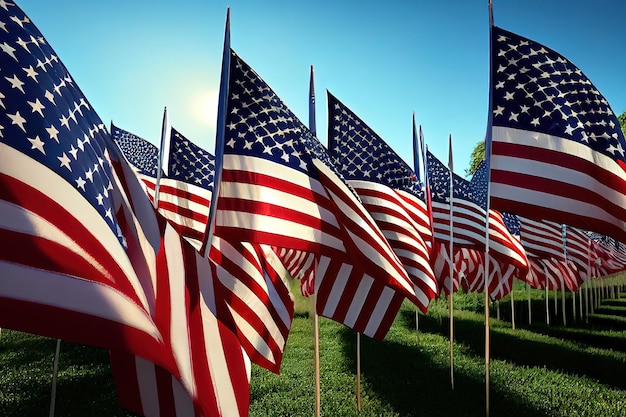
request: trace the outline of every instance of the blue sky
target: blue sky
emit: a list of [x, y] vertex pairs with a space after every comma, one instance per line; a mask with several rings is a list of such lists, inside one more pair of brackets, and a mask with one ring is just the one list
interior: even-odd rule
[[[448, 135], [452, 134], [455, 172], [464, 175], [473, 148], [485, 136], [488, 107], [488, 0], [410, 1], [363, 1], [321, 0], [310, 1], [210, 0], [109, 0], [105, 2], [66, 0], [25, 0], [17, 1], [58, 54], [100, 117], [157, 144], [160, 137], [163, 109], [167, 106], [171, 124], [195, 143], [210, 151], [214, 151], [217, 96], [226, 10], [231, 9], [231, 47], [252, 66], [304, 123], [308, 124], [308, 89], [310, 65], [315, 66], [317, 132], [321, 141], [326, 144], [326, 89], [365, 121], [408, 162], [412, 165], [412, 115], [415, 111], [417, 124], [422, 126], [428, 148], [443, 161], [448, 161]], [[607, 99], [616, 115], [626, 111], [626, 2], [618, 0], [583, 1], [579, 0], [494, 0], [494, 24], [534, 40], [558, 51], [581, 69]]]

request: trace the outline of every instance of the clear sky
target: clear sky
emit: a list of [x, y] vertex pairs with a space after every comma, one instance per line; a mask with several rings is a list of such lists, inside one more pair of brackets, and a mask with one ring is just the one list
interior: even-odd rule
[[[488, 110], [488, 0], [408, 1], [337, 0], [291, 1], [257, 0], [110, 0], [104, 1], [66, 0], [22, 0], [17, 2], [48, 40], [104, 122], [113, 123], [158, 145], [164, 106], [168, 108], [171, 125], [204, 149], [214, 152], [217, 97], [226, 11], [231, 8], [231, 46], [274, 90], [302, 121], [308, 125], [308, 93], [310, 65], [315, 67], [317, 133], [321, 141], [326, 144], [327, 89], [366, 122], [412, 166], [412, 115], [415, 111], [417, 124], [422, 126], [428, 148], [443, 161], [448, 161], [448, 135], [453, 135], [454, 170], [462, 176], [469, 165], [471, 149], [485, 136]], [[626, 111], [626, 0], [493, 0], [495, 25], [534, 40], [559, 52], [579, 67], [606, 97], [616, 115]]]

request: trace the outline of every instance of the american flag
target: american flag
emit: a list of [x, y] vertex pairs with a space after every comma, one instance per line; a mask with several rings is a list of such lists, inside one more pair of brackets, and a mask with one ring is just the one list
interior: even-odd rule
[[[219, 266], [213, 285], [218, 296], [212, 310], [239, 338], [251, 361], [278, 374], [293, 315], [294, 302], [288, 289], [289, 273], [276, 257], [275, 253], [257, 245], [245, 244], [215, 237], [210, 253], [210, 259]], [[170, 143], [166, 145], [165, 174], [160, 180], [158, 199], [159, 210], [170, 222], [177, 231], [199, 250], [204, 237], [213, 188], [214, 166], [214, 156], [171, 128]], [[131, 134], [132, 140], [128, 140], [129, 134], [117, 127], [118, 136], [114, 135], [127, 159], [136, 167], [142, 167], [136, 173], [145, 183], [156, 184], [156, 178], [150, 178], [158, 169], [150, 163], [158, 165], [158, 159], [138, 160], [137, 155], [145, 154], [142, 149], [151, 147], [148, 141]]]
[[[0, 326], [101, 347], [143, 357], [179, 380], [194, 407], [205, 415], [212, 414], [216, 404], [240, 410], [246, 416], [249, 395], [247, 366], [241, 354], [216, 357], [213, 348], [221, 345], [225, 351], [239, 350], [239, 343], [233, 334], [223, 329], [201, 301], [198, 274], [172, 274], [171, 268], [187, 265], [182, 253], [185, 243], [154, 210], [132, 170], [126, 163], [105, 127], [60, 60], [28, 17], [14, 4], [5, 2], [0, 9], [0, 45], [1, 65], [0, 100], [3, 110], [0, 114], [0, 243]], [[192, 309], [187, 309], [186, 300], [195, 301]], [[211, 340], [211, 349], [198, 341]]]
[[493, 208], [522, 215], [529, 218], [550, 220], [602, 233], [623, 241], [626, 236], [626, 177], [625, 140], [617, 119], [606, 100], [580, 69], [558, 53], [538, 43], [497, 27], [492, 27], [492, 84], [491, 177], [491, 204]]
[[152, 201], [154, 201], [154, 196], [159, 163], [159, 151], [158, 147], [146, 140], [128, 131], [122, 129], [116, 126], [111, 123], [111, 136], [122, 151], [125, 157], [136, 173], [136, 174], [146, 187], [146, 191]]
[[[200, 249], [208, 218], [209, 205], [213, 190], [214, 156], [187, 139], [175, 129], [171, 127], [170, 141], [165, 145], [163, 171], [159, 183], [158, 207], [160, 212], [171, 221], [174, 227], [196, 247]], [[112, 136], [129, 162], [136, 170], [138, 177], [146, 184], [148, 196], [154, 201], [157, 178], [159, 151], [157, 147], [145, 139], [118, 127], [112, 125]]]
[[[481, 250], [485, 251], [486, 199], [486, 183], [483, 170], [478, 169], [470, 182], [453, 173], [453, 208], [454, 245]], [[450, 242], [450, 202], [449, 169], [442, 164], [432, 153], [427, 152], [428, 173], [431, 188], [433, 211], [433, 219], [435, 223], [435, 238], [444, 242]], [[519, 241], [512, 236], [504, 224], [501, 214], [494, 210], [489, 210], [489, 253], [504, 264], [511, 264], [518, 268], [521, 275], [525, 275], [528, 266], [525, 252]]]
[[591, 266], [593, 262], [592, 258], [596, 257], [592, 253], [592, 243], [590, 237], [585, 232], [570, 226], [565, 226], [565, 248], [566, 258], [574, 263], [577, 269], [577, 278], [580, 284], [591, 277]]
[[576, 291], [582, 281], [580, 275], [582, 266], [580, 264], [585, 258], [579, 247], [573, 248], [572, 256], [576, 255], [577, 262], [572, 261], [571, 256], [566, 256], [566, 236], [564, 228], [561, 224], [545, 220], [537, 221], [518, 216], [522, 243], [527, 252], [529, 259], [533, 259], [537, 266], [530, 271], [535, 274], [528, 279], [529, 283], [543, 287], [547, 284], [549, 289], [560, 289], [565, 285], [572, 291]]
[[413, 170], [398, 156], [396, 152], [361, 119], [335, 97], [328, 92], [328, 108], [329, 152], [340, 172], [357, 193], [365, 206], [376, 222], [407, 271], [414, 285], [419, 302], [418, 306], [425, 314], [431, 300], [436, 297], [438, 290], [437, 282], [429, 262], [429, 250], [422, 236], [429, 234], [430, 224], [424, 194]]
[[352, 190], [334, 167], [326, 150], [323, 146], [269, 87], [241, 58], [231, 51], [229, 95], [227, 106], [226, 131], [222, 177], [214, 233], [234, 239], [267, 244], [282, 248], [295, 249], [326, 256], [357, 266], [372, 277], [400, 292], [417, 304], [417, 297], [407, 273], [376, 224]]

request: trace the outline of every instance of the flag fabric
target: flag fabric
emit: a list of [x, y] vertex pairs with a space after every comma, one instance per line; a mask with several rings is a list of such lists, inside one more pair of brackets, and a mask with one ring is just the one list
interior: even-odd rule
[[[248, 368], [235, 335], [220, 326], [203, 302], [205, 295], [199, 281], [202, 274], [173, 273], [173, 269], [189, 265], [183, 254], [192, 250], [154, 209], [132, 169], [125, 161], [103, 124], [62, 63], [36, 27], [17, 5], [6, 3], [0, 10], [3, 79], [0, 85], [0, 94], [3, 111], [0, 115], [0, 243], [0, 326], [123, 352], [140, 357], [160, 367], [179, 382], [192, 407], [205, 416], [216, 415], [215, 409], [234, 411], [239, 415], [247, 415], [249, 396]], [[214, 344], [233, 354], [216, 358], [209, 348]]]
[[[213, 283], [217, 297], [212, 310], [239, 338], [252, 362], [279, 374], [281, 361], [293, 316], [294, 302], [289, 289], [290, 274], [274, 251], [263, 245], [255, 245], [215, 238], [210, 253], [210, 258], [219, 267]], [[169, 143], [166, 147], [164, 162], [164, 175], [160, 178], [158, 209], [171, 223], [177, 231], [199, 250], [203, 241], [213, 188], [214, 166], [214, 157], [172, 128]], [[113, 133], [129, 161], [139, 152], [132, 146], [145, 140], [134, 136], [132, 141], [124, 140], [128, 135]], [[158, 170], [149, 163], [158, 164], [158, 159], [152, 158], [141, 164], [146, 175], [139, 171], [138, 176], [147, 183], [154, 183], [157, 179], [149, 177]], [[117, 127], [116, 132], [125, 132]]]
[[422, 236], [429, 233], [430, 225], [424, 194], [414, 172], [381, 137], [376, 134], [367, 124], [335, 97], [328, 92], [328, 112], [329, 152], [340, 172], [359, 196], [364, 206], [372, 216], [409, 274], [419, 301], [418, 307], [425, 313], [431, 300], [438, 294], [438, 284], [429, 262], [429, 250]]
[[111, 133], [112, 137], [139, 178], [146, 187], [146, 191], [151, 201], [154, 201], [154, 197], [159, 164], [159, 151], [158, 147], [146, 140], [128, 131], [122, 129], [116, 126], [111, 123]]
[[333, 165], [325, 148], [295, 116], [266, 83], [237, 55], [231, 51], [229, 93], [225, 123], [226, 129], [222, 175], [215, 224], [215, 234], [238, 240], [309, 252], [358, 269], [364, 274], [402, 294], [417, 304], [417, 297], [407, 273], [380, 230], [354, 193]]
[[[190, 141], [175, 129], [171, 128], [170, 139], [164, 150], [163, 172], [159, 181], [159, 211], [171, 222], [174, 227], [196, 247], [200, 248], [208, 219], [209, 204], [212, 197], [214, 168], [214, 156]], [[112, 136], [129, 162], [136, 170], [138, 177], [146, 184], [148, 194], [153, 202], [154, 199], [159, 161], [157, 147], [145, 139], [112, 125]]]
[[622, 241], [626, 240], [626, 162], [624, 151], [626, 144], [619, 123], [608, 102], [579, 68], [555, 51], [539, 43], [497, 27], [492, 27], [491, 39], [492, 105], [491, 141], [487, 149], [491, 149], [491, 208], [518, 214], [528, 218], [548, 220], [602, 233]]
[[195, 247], [200, 248], [208, 220], [208, 214], [213, 188], [215, 160], [214, 156], [183, 136], [179, 131], [172, 127], [170, 137], [169, 145], [165, 150], [163, 165], [164, 177], [160, 179], [158, 208], [173, 224], [180, 234], [187, 238]]
[[[455, 174], [452, 175], [453, 185], [454, 246], [473, 248], [484, 251], [486, 231], [485, 227], [487, 219], [486, 212], [486, 181], [482, 175], [483, 170], [477, 170], [471, 182], [464, 179]], [[450, 242], [450, 188], [449, 169], [442, 164], [433, 154], [427, 150], [428, 172], [431, 189], [435, 238], [444, 242]], [[514, 265], [519, 270], [521, 275], [525, 275], [528, 267], [525, 251], [518, 240], [513, 237], [507, 229], [500, 213], [494, 210], [489, 210], [489, 253], [501, 262]]]

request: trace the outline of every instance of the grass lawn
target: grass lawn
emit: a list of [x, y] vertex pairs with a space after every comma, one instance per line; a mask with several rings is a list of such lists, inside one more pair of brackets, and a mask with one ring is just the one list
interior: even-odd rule
[[[454, 390], [450, 381], [449, 335], [447, 303], [444, 299], [433, 301], [428, 315], [420, 315], [416, 332], [415, 309], [407, 303], [403, 306], [385, 340], [380, 343], [361, 336], [361, 412], [356, 407], [356, 335], [346, 327], [320, 317], [321, 402], [322, 416], [482, 416], [486, 415], [484, 342], [485, 336], [482, 294], [456, 294], [455, 299], [454, 324]], [[570, 318], [567, 327], [561, 326], [551, 293], [548, 305], [554, 315], [551, 325], [545, 325], [545, 295], [538, 291], [530, 295], [535, 323], [527, 324], [527, 292], [519, 287], [514, 295], [517, 329], [511, 329], [511, 303], [505, 298], [500, 305], [501, 320], [491, 318], [490, 339], [490, 415], [511, 417], [558, 416], [626, 416], [626, 327], [622, 308], [626, 308], [624, 299], [603, 302], [604, 309], [587, 320]], [[252, 370], [250, 416], [313, 416], [315, 411], [312, 325], [307, 302], [299, 299], [293, 324], [286, 348], [280, 376], [255, 366]], [[48, 416], [55, 340], [3, 329], [0, 340], [0, 416]], [[56, 416], [135, 416], [117, 407], [115, 387], [108, 363], [108, 351], [62, 341], [56, 401]]]

